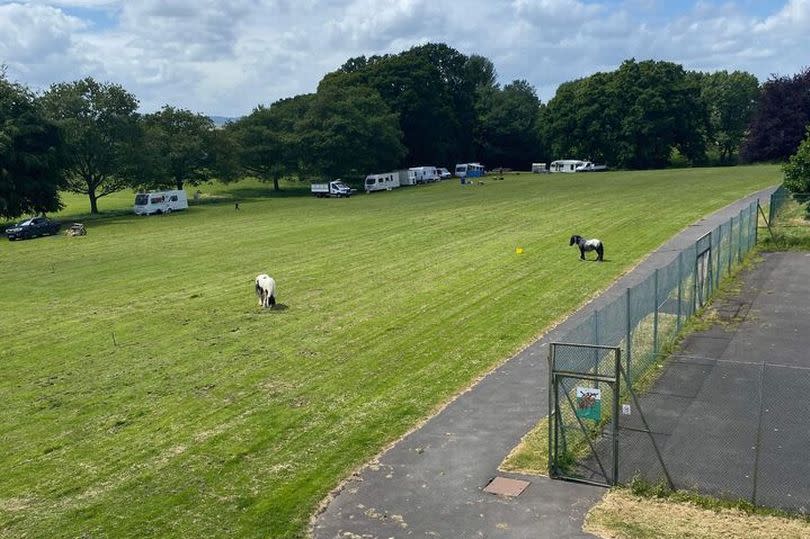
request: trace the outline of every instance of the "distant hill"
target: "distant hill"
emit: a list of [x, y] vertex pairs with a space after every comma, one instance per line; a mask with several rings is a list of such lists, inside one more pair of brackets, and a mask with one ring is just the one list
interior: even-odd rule
[[212, 116], [208, 116], [214, 123], [217, 127], [221, 127], [230, 121], [234, 121], [239, 119], [239, 117]]

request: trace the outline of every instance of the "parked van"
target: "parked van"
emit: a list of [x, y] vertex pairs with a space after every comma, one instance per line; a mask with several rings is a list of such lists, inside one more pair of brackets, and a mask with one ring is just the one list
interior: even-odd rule
[[364, 187], [367, 194], [374, 191], [391, 190], [400, 187], [399, 175], [398, 172], [388, 172], [390, 173], [376, 174], [371, 174], [366, 177], [364, 183]]
[[467, 178], [480, 177], [484, 175], [485, 170], [483, 166], [479, 163], [465, 163], [463, 164], [457, 164], [455, 168], [455, 175], [460, 178]]
[[545, 173], [549, 172], [546, 163], [532, 163], [532, 170], [531, 168], [532, 173]]
[[438, 181], [440, 179], [438, 169], [434, 166], [421, 166], [419, 167], [415, 167], [409, 168], [409, 176], [412, 176], [416, 183], [425, 183]]
[[168, 191], [160, 191], [140, 193], [136, 194], [134, 205], [134, 213], [137, 215], [161, 214], [188, 209], [188, 202], [185, 190], [170, 190]]

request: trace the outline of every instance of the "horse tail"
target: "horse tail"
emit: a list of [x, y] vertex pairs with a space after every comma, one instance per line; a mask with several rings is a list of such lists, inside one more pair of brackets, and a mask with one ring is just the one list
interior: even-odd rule
[[604, 247], [602, 243], [600, 242], [596, 249], [598, 256], [598, 260], [603, 260], [604, 251]]

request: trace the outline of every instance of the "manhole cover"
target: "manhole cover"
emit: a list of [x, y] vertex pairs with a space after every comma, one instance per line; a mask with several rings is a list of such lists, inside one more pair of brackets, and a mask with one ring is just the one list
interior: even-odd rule
[[501, 477], [496, 477], [484, 488], [484, 492], [504, 496], [515, 497], [519, 495], [527, 488], [530, 483], [527, 481], [520, 480]]

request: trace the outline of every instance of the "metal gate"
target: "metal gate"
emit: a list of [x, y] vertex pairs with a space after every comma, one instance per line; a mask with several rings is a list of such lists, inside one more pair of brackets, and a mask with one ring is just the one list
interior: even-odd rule
[[695, 273], [694, 271], [694, 307], [693, 312], [705, 305], [712, 292], [713, 277], [712, 250], [712, 233], [710, 231], [696, 241]]
[[619, 348], [576, 344], [552, 343], [550, 347], [549, 442], [549, 473], [552, 477], [608, 486], [616, 484], [618, 477], [618, 431], [617, 427], [620, 359], [621, 352]]
[[[672, 484], [660, 451], [637, 397], [622, 365], [620, 347], [570, 343], [551, 343], [549, 355], [549, 419], [548, 448], [550, 477], [606, 486], [627, 482], [635, 475], [649, 476], [650, 471]], [[630, 452], [633, 457], [620, 468], [620, 447]], [[643, 458], [638, 458], [639, 451], [643, 454]]]

